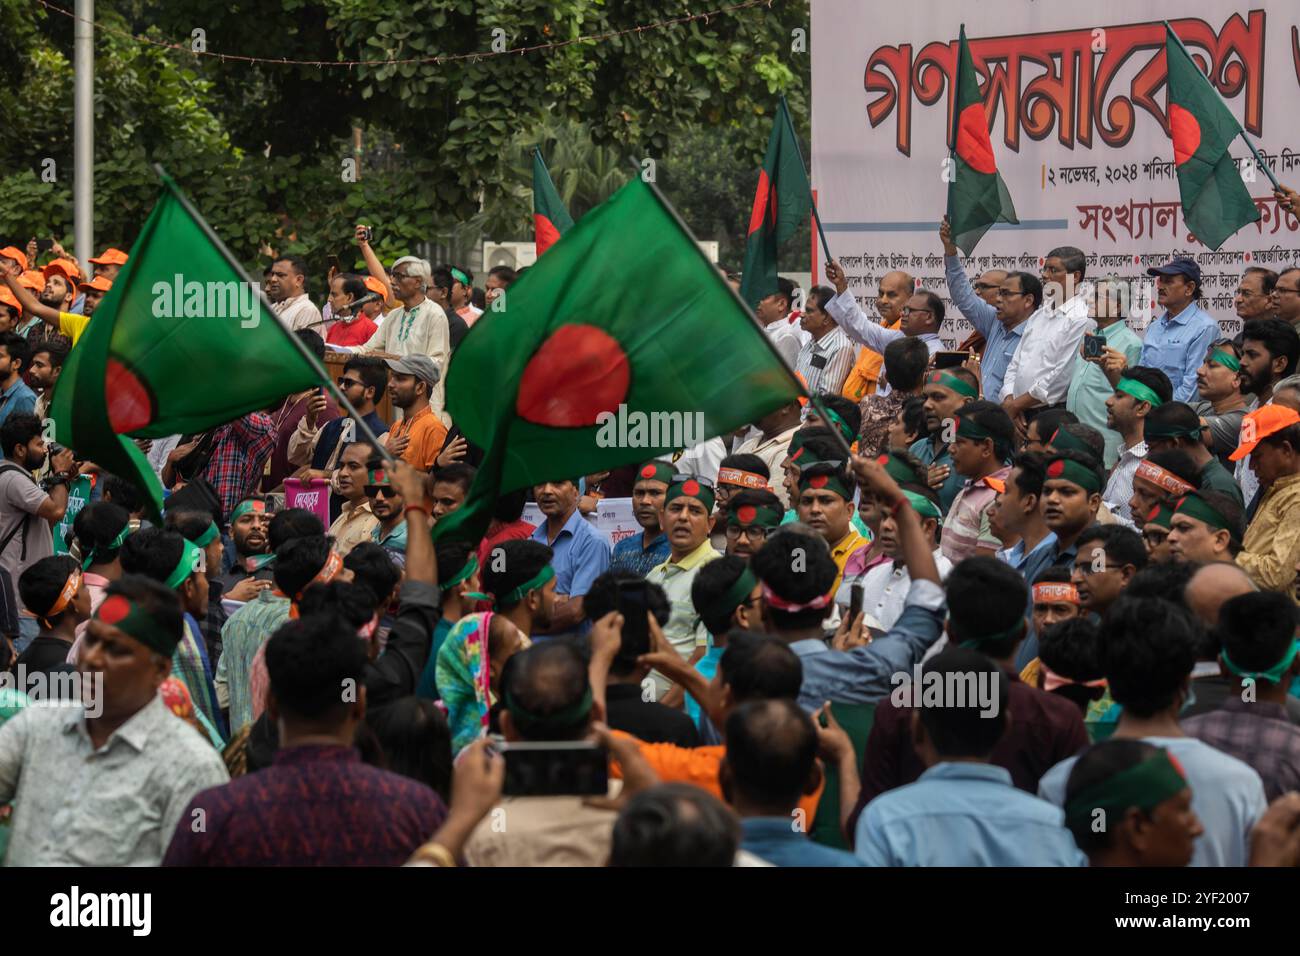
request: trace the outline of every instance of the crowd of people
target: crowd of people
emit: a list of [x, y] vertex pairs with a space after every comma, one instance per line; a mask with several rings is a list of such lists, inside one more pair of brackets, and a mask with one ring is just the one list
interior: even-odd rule
[[[436, 540], [431, 530], [464, 504], [484, 455], [448, 415], [442, 385], [461, 339], [518, 275], [493, 268], [479, 289], [469, 269], [405, 256], [385, 266], [357, 226], [358, 273], [329, 270], [325, 301], [301, 258], [271, 256], [262, 284], [277, 319], [319, 358], [343, 351], [337, 384], [352, 412], [315, 387], [202, 433], [138, 441], [167, 493], [160, 524], [138, 488], [50, 440], [43, 419], [63, 364], [129, 257], [115, 248], [93, 258], [90, 278], [61, 247], [0, 248], [0, 845], [6, 865], [1220, 866], [1300, 864], [1300, 507], [1300, 269], [1246, 268], [1235, 301], [1242, 332], [1229, 338], [1202, 304], [1200, 267], [1181, 256], [1152, 269], [1159, 310], [1144, 331], [1132, 328], [1129, 285], [1091, 272], [1083, 249], [1045, 249], [1042, 273], [991, 270], [969, 277], [945, 222], [939, 232], [950, 304], [900, 271], [883, 276], [875, 299], [859, 299], [838, 262], [805, 295], [787, 278], [754, 309], [761, 329], [808, 393], [723, 436], [594, 475], [568, 475], [500, 497], [482, 541]], [[612, 543], [594, 519], [607, 498], [629, 498], [639, 531]], [[329, 515], [285, 504], [290, 482], [325, 485]], [[975, 331], [954, 350], [940, 338], [954, 308]]]

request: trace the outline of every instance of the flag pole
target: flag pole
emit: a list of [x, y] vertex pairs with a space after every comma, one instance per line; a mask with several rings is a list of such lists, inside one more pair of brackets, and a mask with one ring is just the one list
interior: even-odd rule
[[[1239, 125], [1239, 135], [1246, 144], [1255, 158], [1256, 163], [1264, 172], [1276, 190], [1280, 189], [1280, 184], [1273, 172], [1263, 160], [1259, 151], [1243, 127]], [[1173, 37], [1178, 46], [1188, 58], [1194, 64], [1190, 53], [1167, 19], [1162, 21], [1167, 31], [1167, 35]], [[1222, 103], [1222, 96], [1206, 76], [1205, 81], [1219, 98]]]
[[208, 239], [249, 287], [258, 289], [258, 300], [272, 316], [276, 325], [299, 354], [319, 376], [324, 385], [353, 419], [360, 432], [382, 458], [395, 467], [396, 460], [373, 432], [335, 383], [316, 357], [297, 336], [286, 328], [275, 316], [259, 284], [253, 282], [241, 264], [233, 255], [221, 239], [166, 172], [160, 164], [155, 163], [154, 168], [164, 186], [191, 216]]
[[[827, 262], [833, 261], [833, 257], [831, 256], [815, 199], [812, 194], [810, 178], [808, 172], [807, 166], [803, 159], [798, 137], [793, 125], [786, 97], [783, 93], [780, 98], [787, 127], [805, 175], [805, 180], [809, 185], [810, 206]], [[813, 283], [816, 285], [817, 277], [813, 275]]]

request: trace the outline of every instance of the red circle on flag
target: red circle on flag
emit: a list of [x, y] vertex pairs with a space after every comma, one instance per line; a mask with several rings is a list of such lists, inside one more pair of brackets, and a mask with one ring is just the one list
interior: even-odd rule
[[122, 620], [130, 613], [131, 607], [129, 600], [121, 595], [114, 595], [107, 598], [99, 607], [97, 616], [103, 622], [110, 625], [115, 625]]
[[1171, 136], [1173, 143], [1176, 166], [1180, 166], [1189, 160], [1196, 152], [1201, 142], [1201, 128], [1196, 118], [1192, 113], [1175, 103], [1169, 103], [1169, 120]]
[[876, 459], [876, 463], [882, 467], [887, 466], [890, 457], [886, 454], [882, 454]]
[[648, 464], [643, 467], [640, 473], [640, 477], [644, 479], [652, 479], [656, 473], [655, 465]]
[[546, 339], [528, 362], [521, 377], [516, 403], [516, 411], [525, 420], [541, 426], [578, 428], [596, 424], [598, 415], [603, 412], [615, 413], [620, 403], [626, 400], [630, 377], [630, 368], [627, 356], [619, 342], [604, 330], [592, 325], [574, 323], [562, 326]]
[[1065, 469], [1065, 460], [1057, 460], [1050, 464], [1046, 471], [1047, 475], [1054, 478], [1062, 475]]
[[761, 228], [768, 217], [768, 208], [772, 205], [771, 198], [771, 185], [766, 170], [760, 169], [760, 175], [747, 233], [748, 236]]
[[757, 515], [757, 507], [753, 505], [742, 505], [737, 510], [736, 514], [738, 519], [744, 524], [748, 524], [756, 519]]
[[682, 483], [682, 491], [684, 495], [691, 496], [697, 496], [700, 491], [700, 486], [698, 482], [693, 479], [689, 479]]
[[144, 382], [117, 359], [111, 357], [107, 361], [105, 375], [105, 401], [110, 427], [115, 434], [126, 434], [148, 425], [153, 416], [153, 399]]
[[956, 151], [959, 157], [976, 171], [985, 174], [991, 174], [997, 172], [987, 125], [988, 119], [982, 102], [975, 102], [962, 110], [958, 122], [956, 141]]
[[1147, 521], [1154, 521], [1158, 515], [1161, 507], [1157, 505], [1151, 508], [1147, 515]]
[[825, 475], [817, 475], [811, 477], [809, 480], [809, 484], [811, 488], [818, 489], [825, 488], [829, 481], [829, 476]]

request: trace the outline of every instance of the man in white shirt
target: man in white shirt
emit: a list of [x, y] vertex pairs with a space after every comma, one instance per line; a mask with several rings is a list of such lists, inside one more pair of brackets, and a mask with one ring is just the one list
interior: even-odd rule
[[1073, 247], [1060, 247], [1048, 253], [1040, 282], [1027, 272], [1010, 273], [1007, 281], [1017, 278], [1023, 291], [1039, 284], [1038, 304], [1027, 322], [1019, 345], [1006, 373], [999, 399], [1023, 433], [1027, 412], [1063, 403], [1066, 399], [1075, 357], [1084, 335], [1096, 327], [1089, 310], [1091, 287], [1083, 282], [1086, 260], [1083, 252]]
[[812, 394], [824, 393], [838, 395], [856, 358], [855, 351], [847, 336], [825, 309], [825, 305], [834, 295], [833, 290], [823, 286], [817, 286], [810, 291], [800, 325], [809, 336], [799, 351], [796, 370], [803, 378], [807, 389]]
[[[770, 475], [779, 476], [782, 472], [781, 466], [787, 454], [791, 438], [801, 425], [801, 406], [797, 401], [793, 401], [765, 416], [754, 423], [758, 433], [747, 439], [735, 450], [734, 454], [755, 454], [768, 465]], [[787, 509], [791, 507], [789, 492], [779, 480], [775, 478], [771, 482], [773, 490], [781, 500], [782, 506]]]
[[290, 331], [311, 328], [324, 338], [328, 330], [322, 320], [321, 312], [310, 300], [306, 291], [305, 261], [298, 256], [285, 256], [274, 261], [264, 283], [265, 291], [272, 304], [273, 311]]
[[798, 326], [789, 321], [796, 286], [792, 281], [783, 277], [778, 277], [778, 291], [761, 299], [755, 307], [755, 314], [778, 352], [791, 368], [795, 367], [801, 345]]
[[[881, 523], [880, 538], [883, 552], [892, 557], [892, 561], [871, 567], [861, 580], [863, 587], [863, 610], [878, 621], [883, 629], [888, 630], [896, 624], [903, 611], [912, 582], [908, 569], [899, 551], [897, 525], [893, 515], [886, 511]], [[939, 509], [932, 497], [906, 490], [909, 501], [920, 517], [922, 531], [931, 548], [940, 578], [945, 580], [952, 567], [952, 562], [942, 555], [938, 543]], [[843, 593], [853, 582], [846, 581], [841, 587], [841, 594], [837, 596], [837, 602], [847, 604], [849, 595]]]

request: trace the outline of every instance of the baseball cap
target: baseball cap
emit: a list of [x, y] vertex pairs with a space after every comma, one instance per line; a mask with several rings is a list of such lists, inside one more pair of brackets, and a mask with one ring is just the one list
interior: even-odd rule
[[1260, 440], [1296, 424], [1300, 424], [1300, 414], [1288, 407], [1277, 405], [1266, 405], [1243, 417], [1240, 434], [1241, 438], [1238, 448], [1229, 455], [1229, 460], [1238, 461], [1244, 458], [1256, 448]]
[[1193, 259], [1186, 257], [1177, 257], [1161, 266], [1148, 268], [1146, 273], [1151, 276], [1162, 275], [1166, 276], [1183, 275], [1199, 283], [1201, 282], [1201, 272], [1198, 264]]
[[28, 267], [28, 262], [25, 253], [13, 246], [0, 248], [0, 257], [5, 257], [14, 260], [19, 264], [22, 271], [26, 271]]
[[105, 293], [111, 289], [112, 282], [103, 276], [96, 276], [89, 281], [79, 283], [77, 287], [79, 291], [84, 292], [90, 290], [100, 291]]
[[52, 261], [43, 267], [43, 273], [47, 278], [54, 272], [60, 273], [71, 282], [75, 283], [81, 279], [81, 270], [75, 261], [65, 258], [60, 258]]
[[4, 304], [20, 312], [22, 311], [18, 301], [7, 286], [0, 285], [0, 304]]
[[372, 276], [366, 276], [363, 281], [366, 289], [383, 297], [387, 296], [387, 290], [383, 283], [378, 279]]
[[34, 292], [39, 293], [43, 291], [45, 286], [45, 276], [41, 271], [35, 270], [29, 270], [22, 273], [16, 281]]
[[88, 260], [93, 264], [100, 265], [124, 265], [128, 260], [128, 255], [120, 250], [115, 248], [109, 248], [102, 253], [97, 257], [93, 257]]
[[418, 354], [410, 354], [398, 359], [389, 359], [385, 362], [392, 370], [400, 374], [413, 375], [425, 382], [431, 387], [439, 381], [440, 375], [438, 367], [429, 356]]

